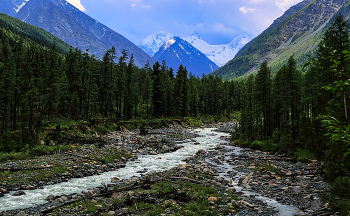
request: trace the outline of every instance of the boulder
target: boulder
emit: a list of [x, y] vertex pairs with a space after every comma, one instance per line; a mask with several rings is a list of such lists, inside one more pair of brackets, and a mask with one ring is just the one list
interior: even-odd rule
[[23, 191], [19, 191], [15, 192], [12, 196], [21, 196], [27, 194]]
[[118, 183], [120, 181], [119, 178], [115, 177], [114, 176], [111, 180], [112, 183]]
[[62, 203], [64, 202], [62, 198], [58, 198], [53, 201], [57, 202]]
[[0, 192], [4, 194], [8, 193], [7, 192], [7, 190], [2, 188], [0, 188]]
[[166, 145], [164, 145], [161, 150], [164, 152], [165, 152], [169, 151], [169, 147]]
[[45, 199], [50, 202], [54, 200], [55, 198], [55, 196], [54, 195], [50, 195]]

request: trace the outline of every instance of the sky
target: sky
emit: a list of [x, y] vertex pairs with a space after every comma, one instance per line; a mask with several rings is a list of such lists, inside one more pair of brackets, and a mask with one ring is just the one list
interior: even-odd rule
[[185, 37], [195, 32], [199, 33], [204, 40], [213, 45], [226, 44], [241, 35], [257, 36], [270, 25], [290, 7], [302, 1], [303, 0], [66, 0], [88, 15], [122, 35], [137, 45], [141, 43], [143, 39], [149, 35], [154, 34], [160, 31], [168, 32], [180, 37]]

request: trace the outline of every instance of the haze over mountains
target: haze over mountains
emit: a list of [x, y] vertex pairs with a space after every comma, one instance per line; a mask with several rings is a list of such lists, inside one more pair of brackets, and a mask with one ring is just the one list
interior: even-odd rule
[[142, 67], [149, 61], [150, 63], [154, 63], [154, 60], [134, 44], [124, 37], [106, 26], [90, 17], [76, 8], [65, 0], [15, 0], [11, 1], [7, 0], [0, 0], [0, 12], [10, 15], [35, 26], [37, 26], [51, 33], [74, 47], [77, 47], [83, 51], [89, 48], [89, 53], [101, 58], [111, 46], [115, 46], [117, 56], [119, 57], [123, 49], [127, 50], [129, 56], [134, 55], [135, 61], [135, 65]]
[[303, 70], [302, 65], [308, 61], [307, 55], [314, 56], [318, 45], [327, 29], [337, 14], [342, 13], [347, 20], [350, 16], [350, 5], [349, 1], [341, 0], [335, 0], [331, 1], [327, 0], [305, 0], [292, 7], [283, 14], [280, 18], [276, 19], [272, 25], [257, 37], [244, 46], [237, 54], [235, 58], [213, 73], [211, 74], [220, 76], [224, 79], [229, 80], [243, 75], [248, 73], [252, 73], [256, 71], [264, 60], [268, 61], [273, 73], [274, 73], [285, 64], [290, 56], [293, 56], [297, 62], [298, 69]]

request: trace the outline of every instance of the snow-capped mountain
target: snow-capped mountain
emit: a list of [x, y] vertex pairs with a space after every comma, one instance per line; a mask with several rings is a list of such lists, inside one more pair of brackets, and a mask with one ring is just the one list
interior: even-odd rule
[[123, 49], [127, 50], [128, 56], [134, 55], [135, 65], [142, 67], [149, 61], [152, 65], [155, 61], [137, 46], [121, 35], [94, 19], [84, 13], [65, 0], [0, 0], [0, 12], [5, 13], [35, 26], [42, 28], [74, 47], [77, 47], [83, 51], [89, 48], [89, 53], [101, 58], [103, 57], [107, 50], [114, 46], [116, 50], [117, 57], [119, 57]]
[[188, 71], [197, 76], [202, 76], [202, 74], [207, 74], [214, 71], [214, 70], [219, 69], [217, 65], [209, 59], [201, 52], [186, 41], [178, 37], [174, 37], [164, 43], [159, 50], [153, 57], [157, 61], [162, 62], [164, 59], [166, 62], [168, 67], [172, 67], [176, 71], [181, 64], [186, 67]]
[[165, 33], [167, 32], [160, 31], [153, 35], [150, 35], [145, 38], [139, 46], [142, 50], [146, 52], [148, 55], [152, 57], [159, 49], [164, 43], [174, 37], [174, 35], [170, 33]]
[[229, 44], [221, 45], [212, 45], [203, 40], [197, 32], [196, 32], [185, 38], [184, 39], [192, 45], [203, 53], [211, 60], [219, 66], [222, 66], [235, 57], [235, 56], [242, 47], [250, 41], [249, 37], [247, 35], [243, 35], [236, 38], [232, 40]]

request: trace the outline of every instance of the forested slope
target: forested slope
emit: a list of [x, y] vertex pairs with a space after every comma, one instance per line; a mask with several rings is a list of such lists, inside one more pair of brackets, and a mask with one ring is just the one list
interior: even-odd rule
[[26, 23], [21, 21], [17, 19], [2, 13], [0, 13], [0, 29], [1, 33], [5, 38], [4, 34], [8, 38], [10, 43], [13, 43], [20, 38], [24, 39], [28, 42], [31, 41], [35, 42], [42, 47], [51, 48], [55, 42], [58, 50], [62, 53], [68, 53], [70, 45], [69, 45], [46, 31], [42, 29]]

